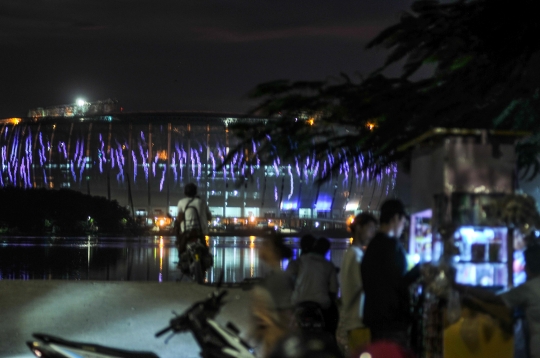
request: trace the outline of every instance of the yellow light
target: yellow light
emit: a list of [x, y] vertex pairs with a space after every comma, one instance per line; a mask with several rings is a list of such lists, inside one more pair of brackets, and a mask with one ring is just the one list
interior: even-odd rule
[[314, 123], [314, 118], [313, 117], [309, 118], [306, 122], [310, 125], [313, 125]]
[[161, 150], [163, 151], [158, 151], [158, 158], [164, 160], [168, 159], [167, 158], [167, 151], [165, 150]]
[[353, 238], [351, 237], [349, 240], [351, 245], [353, 242]]
[[0, 123], [7, 123], [15, 125], [18, 125], [21, 121], [23, 119], [19, 118], [10, 118], [6, 119], [2, 119], [1, 118]]
[[251, 221], [249, 222], [254, 222], [255, 221], [255, 217], [254, 216], [250, 216], [249, 220]]
[[162, 219], [159, 220], [159, 225], [162, 226], [164, 225], [164, 220]]
[[207, 235], [206, 234], [205, 239], [206, 245], [209, 246], [210, 237]]
[[[159, 268], [160, 274], [162, 273], [163, 265], [163, 250], [164, 246], [163, 241], [163, 237], [160, 237], [160, 245], [159, 243], [160, 251], [160, 263]], [[161, 282], [161, 279], [160, 280]]]
[[366, 127], [371, 131], [378, 126], [376, 124], [375, 122], [369, 122], [369, 120], [366, 124]]

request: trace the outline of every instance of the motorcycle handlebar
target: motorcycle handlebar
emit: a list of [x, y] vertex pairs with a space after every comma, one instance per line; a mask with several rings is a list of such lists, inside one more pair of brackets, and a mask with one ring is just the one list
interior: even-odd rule
[[159, 337], [171, 330], [172, 330], [172, 326], [169, 326], [161, 330], [155, 334], [155, 337]]
[[[199, 302], [193, 305], [192, 309], [196, 306], [202, 304], [206, 309], [213, 310], [218, 310], [221, 305], [221, 301], [227, 293], [226, 289], [218, 294], [214, 292], [211, 297], [201, 302]], [[178, 330], [178, 327], [175, 327], [180, 323], [187, 317], [185, 312], [183, 315], [176, 318], [172, 319], [170, 325], [156, 333], [154, 337], [159, 337], [171, 330]], [[211, 307], [206, 306], [210, 305]]]

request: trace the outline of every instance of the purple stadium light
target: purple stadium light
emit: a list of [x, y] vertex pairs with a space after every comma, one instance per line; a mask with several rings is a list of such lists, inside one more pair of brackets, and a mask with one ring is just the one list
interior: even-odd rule
[[131, 151], [132, 155], [133, 165], [133, 169], [134, 173], [133, 174], [133, 182], [136, 183], [137, 171], [137, 160], [136, 155], [134, 151], [134, 150]]
[[290, 177], [290, 194], [288, 195], [288, 199], [290, 200], [293, 194], [294, 188], [294, 180], [292, 172], [291, 165], [288, 165], [288, 173]]
[[80, 184], [82, 182], [83, 174], [85, 167], [87, 159], [85, 156], [82, 161], [82, 165], [80, 167], [79, 180]]
[[191, 147], [190, 149], [190, 158], [192, 170], [192, 176], [195, 177], [196, 175], [196, 169], [195, 164], [194, 151]]
[[74, 182], [76, 182], [77, 181], [77, 177], [75, 171], [75, 166], [72, 159], [71, 161], [70, 159], [70, 166], [71, 172]]
[[215, 178], [216, 172], [215, 174], [216, 168], [216, 163], [214, 155], [212, 151], [209, 152], [209, 153], [211, 161], [212, 161], [212, 177]]
[[45, 149], [43, 143], [42, 134], [40, 131], [39, 136], [39, 140], [41, 147], [41, 151], [38, 150], [38, 152], [40, 156], [40, 165], [43, 166], [46, 160], [45, 155]]
[[160, 183], [160, 193], [163, 189], [163, 187], [165, 179], [165, 175], [167, 170], [167, 167], [165, 163], [162, 173], [162, 177]]

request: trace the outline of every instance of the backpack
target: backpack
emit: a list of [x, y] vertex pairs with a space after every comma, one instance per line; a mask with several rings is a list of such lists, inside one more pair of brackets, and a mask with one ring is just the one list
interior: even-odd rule
[[204, 271], [213, 266], [213, 258], [207, 245], [203, 232], [199, 214], [197, 208], [189, 205], [196, 198], [192, 198], [186, 205], [184, 212], [185, 214], [189, 208], [190, 209], [194, 210], [198, 226], [198, 228], [194, 228], [187, 230], [186, 226], [187, 222], [184, 218], [184, 231], [180, 231], [180, 224], [178, 224], [177, 239], [176, 246], [178, 247], [180, 263], [179, 261], [180, 268], [183, 273], [189, 273], [196, 253], [199, 257]]

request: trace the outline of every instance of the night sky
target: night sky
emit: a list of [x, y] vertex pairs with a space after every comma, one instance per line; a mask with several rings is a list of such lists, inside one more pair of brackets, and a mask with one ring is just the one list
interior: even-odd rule
[[125, 111], [165, 111], [184, 110], [244, 113], [256, 103], [246, 97], [247, 92], [261, 82], [279, 79], [304, 80], [321, 80], [343, 72], [351, 76], [365, 75], [381, 65], [386, 53], [382, 50], [365, 50], [366, 43], [388, 26], [397, 22], [401, 12], [409, 9], [412, 0], [306, 1], [278, 0], [229, 0], [225, 1], [207, 0], [188, 1], [184, 0], [44, 0], [40, 1], [0, 0], [0, 47], [1, 51], [0, 88], [0, 118], [25, 116], [30, 108], [72, 103], [79, 97], [89, 101], [116, 98]]

